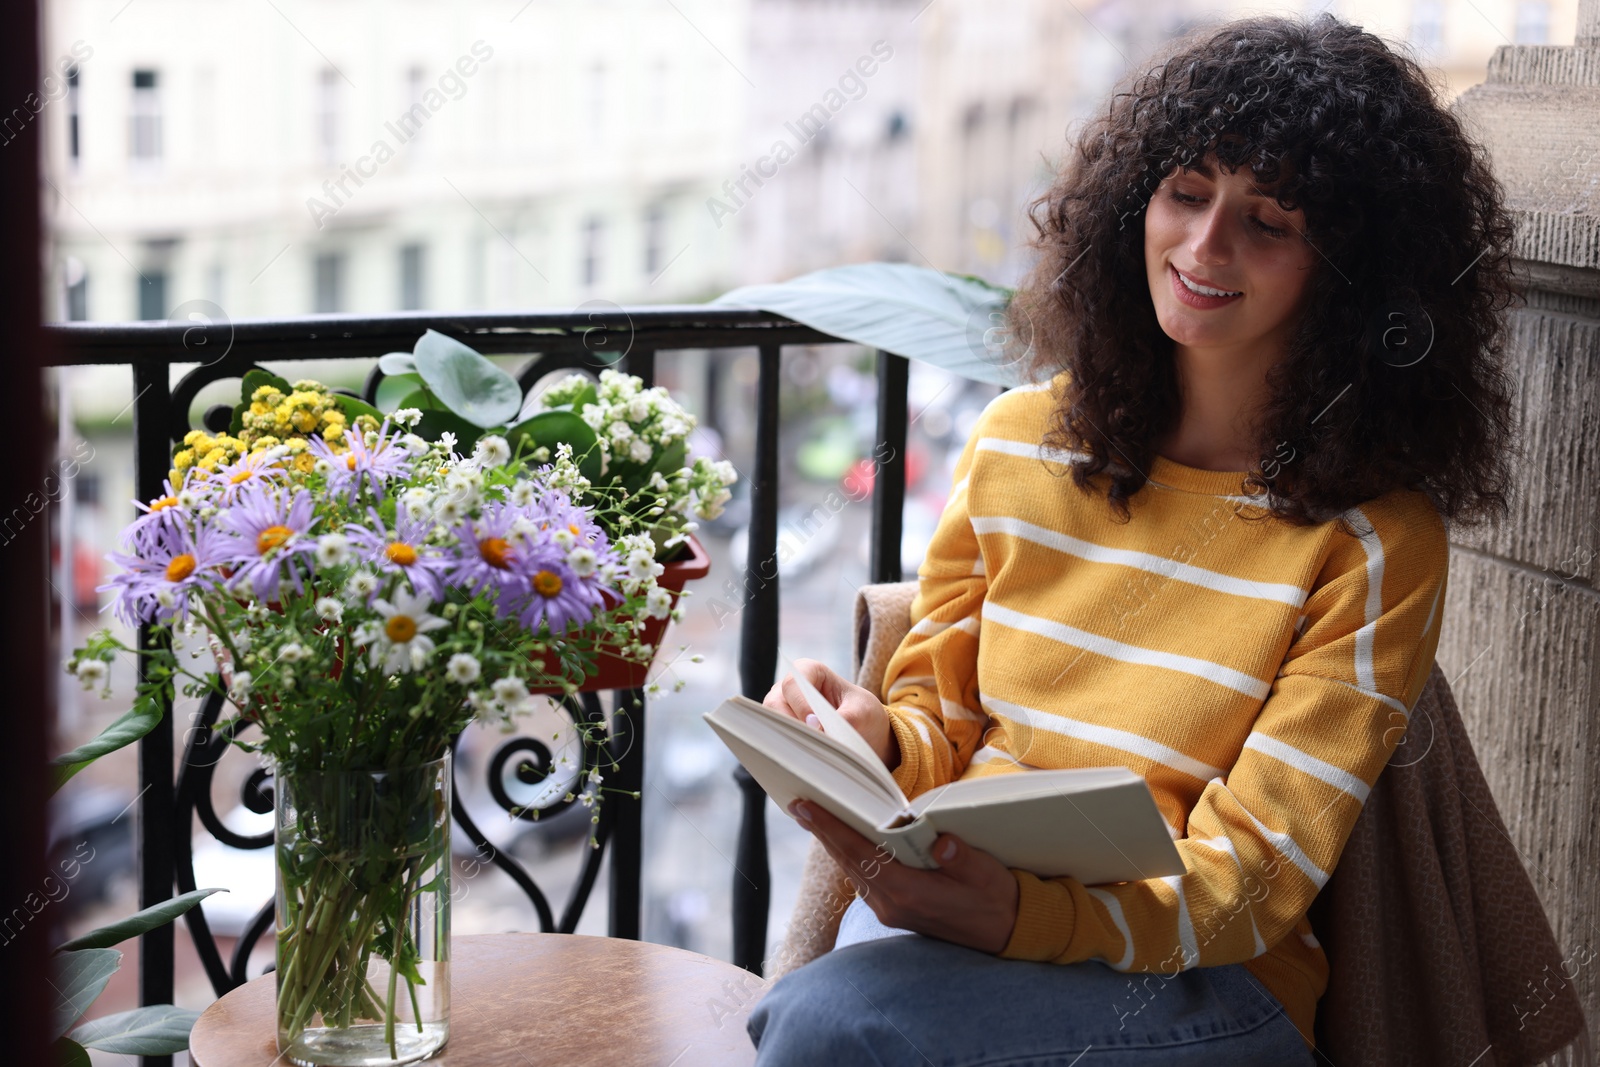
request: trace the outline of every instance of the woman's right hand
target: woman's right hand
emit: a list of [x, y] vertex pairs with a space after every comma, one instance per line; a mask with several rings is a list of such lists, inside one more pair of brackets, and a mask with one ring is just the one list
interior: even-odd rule
[[[900, 762], [899, 746], [883, 703], [870, 690], [850, 682], [820, 661], [802, 658], [795, 661], [795, 666], [838, 711], [878, 754], [888, 769], [893, 771]], [[809, 710], [809, 706], [792, 672], [786, 675], [768, 691], [762, 702], [764, 706], [780, 712], [820, 731], [821, 723]]]

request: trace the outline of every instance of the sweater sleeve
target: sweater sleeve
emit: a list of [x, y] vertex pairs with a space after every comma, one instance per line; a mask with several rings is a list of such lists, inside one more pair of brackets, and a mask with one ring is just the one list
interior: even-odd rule
[[977, 659], [981, 613], [987, 586], [984, 563], [968, 510], [968, 486], [977, 447], [996, 405], [992, 401], [973, 429], [953, 473], [953, 487], [919, 570], [919, 588], [911, 607], [911, 628], [885, 667], [883, 696], [902, 757], [893, 775], [908, 799], [959, 777], [981, 742], [987, 718], [979, 704]]
[[1072, 878], [1044, 879], [1013, 869], [1020, 891], [1017, 920], [1002, 957], [1068, 963], [1094, 958], [1122, 971], [1163, 972], [1241, 962], [1260, 956], [1292, 931], [1332, 872], [1370, 789], [1398, 746], [1434, 662], [1448, 567], [1447, 535], [1437, 512], [1414, 494], [1400, 506], [1384, 508], [1382, 500], [1349, 513], [1360, 538], [1337, 533], [1280, 668], [1244, 745], [1226, 775], [1210, 779], [1190, 812], [1185, 835], [1175, 842], [1188, 873], [1088, 887]]

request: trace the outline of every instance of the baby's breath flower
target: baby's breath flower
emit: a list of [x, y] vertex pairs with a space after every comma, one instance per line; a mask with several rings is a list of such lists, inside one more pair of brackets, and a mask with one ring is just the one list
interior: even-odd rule
[[474, 459], [484, 466], [493, 467], [502, 466], [510, 460], [511, 451], [505, 438], [498, 435], [489, 434], [479, 438], [474, 450]]
[[411, 408], [404, 408], [396, 411], [390, 416], [390, 420], [396, 425], [409, 429], [415, 427], [422, 417], [421, 409]]
[[315, 557], [320, 567], [329, 567], [341, 565], [349, 561], [349, 539], [341, 533], [328, 533], [319, 538], [315, 550]]
[[76, 665], [74, 673], [82, 684], [85, 690], [90, 690], [99, 685], [105, 684], [109, 675], [108, 665], [104, 661], [97, 659], [82, 659]]
[[447, 665], [447, 673], [452, 680], [462, 685], [469, 685], [479, 678], [481, 671], [481, 666], [478, 660], [470, 654], [464, 653], [458, 653], [451, 656]]

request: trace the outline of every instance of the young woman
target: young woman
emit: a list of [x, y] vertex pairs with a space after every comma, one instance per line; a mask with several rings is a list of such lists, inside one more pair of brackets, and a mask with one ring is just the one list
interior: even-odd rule
[[[937, 871], [904, 867], [810, 802], [794, 809], [856, 884], [835, 950], [775, 983], [748, 1024], [761, 1064], [1311, 1064], [1315, 1006], [1328, 981], [1328, 961], [1306, 919], [1434, 664], [1447, 574], [1447, 527], [1504, 512], [1510, 422], [1502, 314], [1520, 295], [1510, 273], [1510, 223], [1484, 155], [1439, 102], [1421, 68], [1361, 29], [1324, 15], [1314, 22], [1258, 17], [1190, 35], [1112, 97], [1107, 114], [1086, 128], [1056, 185], [1034, 205], [1039, 264], [1011, 306], [1016, 330], [1032, 337], [1031, 386], [1005, 391], [987, 407], [958, 461], [950, 499], [921, 568], [912, 628], [885, 671], [885, 703], [815, 660], [796, 663], [874, 745], [909, 796], [958, 778], [1049, 768], [1126, 765], [1145, 776], [1186, 864], [1186, 875], [1095, 886], [1013, 870], [948, 834], [936, 843]], [[789, 676], [765, 700], [790, 715], [805, 704]]]

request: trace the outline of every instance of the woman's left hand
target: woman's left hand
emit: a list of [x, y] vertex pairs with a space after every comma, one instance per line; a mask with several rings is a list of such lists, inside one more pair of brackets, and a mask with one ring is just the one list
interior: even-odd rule
[[953, 834], [940, 834], [931, 850], [939, 868], [925, 871], [899, 862], [816, 803], [800, 800], [791, 805], [791, 814], [822, 843], [884, 925], [934, 937], [993, 954], [1001, 952], [1009, 942], [1016, 920], [1019, 892], [1015, 878], [1007, 867], [987, 852], [972, 848]]

